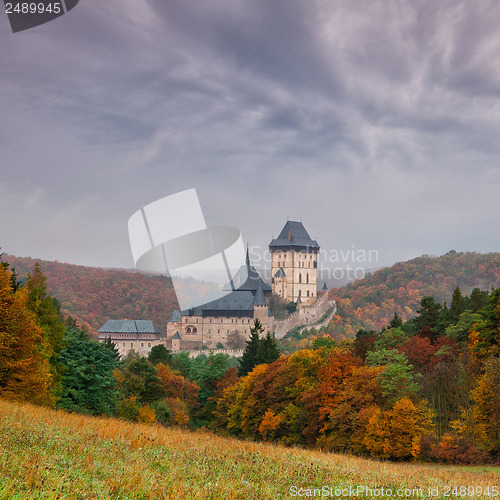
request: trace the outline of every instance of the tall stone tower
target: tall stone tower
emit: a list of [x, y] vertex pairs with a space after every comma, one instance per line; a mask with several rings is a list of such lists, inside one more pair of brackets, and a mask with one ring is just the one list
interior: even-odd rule
[[278, 237], [269, 243], [269, 249], [272, 259], [272, 291], [286, 301], [296, 302], [299, 296], [303, 305], [310, 305], [316, 300], [317, 290], [317, 261], [320, 248], [316, 241], [312, 240], [301, 222], [293, 221], [287, 221]]

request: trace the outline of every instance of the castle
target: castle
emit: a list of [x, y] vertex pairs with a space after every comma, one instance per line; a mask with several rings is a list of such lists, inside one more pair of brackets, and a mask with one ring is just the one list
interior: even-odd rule
[[310, 310], [307, 318], [314, 318], [323, 313], [327, 303], [326, 294], [319, 308], [317, 284], [317, 261], [320, 247], [316, 241], [311, 239], [301, 221], [287, 221], [278, 237], [272, 240], [269, 245], [271, 257], [272, 285], [264, 282], [257, 271], [251, 264], [248, 249], [245, 262], [233, 278], [230, 288], [225, 288], [225, 295], [207, 302], [181, 311], [174, 311], [167, 325], [166, 338], [161, 338], [155, 328], [151, 327], [151, 332], [140, 334], [130, 332], [130, 338], [126, 339], [127, 331], [112, 332], [113, 327], [120, 326], [124, 329], [133, 329], [133, 325], [126, 324], [116, 325], [117, 320], [109, 320], [99, 331], [99, 338], [102, 342], [109, 337], [116, 343], [121, 355], [132, 348], [137, 349], [141, 343], [140, 351], [149, 351], [150, 346], [162, 343], [174, 351], [199, 349], [203, 346], [210, 349], [220, 348], [233, 349], [243, 345], [248, 337], [256, 319], [260, 320], [264, 328], [264, 332], [275, 332], [275, 326], [280, 332], [287, 323], [280, 325], [270, 313], [268, 303], [269, 296], [273, 293], [286, 302], [296, 302], [299, 312]]

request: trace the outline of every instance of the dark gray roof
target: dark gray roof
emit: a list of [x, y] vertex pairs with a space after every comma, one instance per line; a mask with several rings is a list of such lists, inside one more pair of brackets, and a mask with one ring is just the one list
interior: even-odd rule
[[328, 288], [325, 281], [323, 287], [321, 288], [323, 289], [321, 290], [328, 291]]
[[300, 294], [299, 294], [297, 298], [296, 304], [301, 304], [302, 302]]
[[173, 337], [173, 339], [181, 339], [181, 338], [178, 331], [176, 331]]
[[133, 334], [142, 333], [160, 333], [151, 320], [113, 320], [109, 319], [99, 330], [99, 333], [135, 333]]
[[316, 240], [312, 240], [301, 222], [295, 221], [287, 221], [281, 232], [277, 238], [272, 240], [268, 247], [273, 248], [283, 248], [302, 249], [319, 250], [320, 247]]
[[246, 312], [253, 316], [254, 295], [251, 291], [245, 290], [236, 290], [204, 304], [188, 309], [182, 311], [182, 316], [191, 315], [199, 316], [204, 315], [209, 315], [214, 312], [216, 313], [231, 315], [231, 312]]
[[276, 273], [275, 273], [274, 277], [281, 277], [286, 276], [286, 274], [284, 270], [280, 267]]
[[[247, 249], [246, 261], [245, 265], [241, 266], [240, 268], [233, 278], [234, 289], [242, 291], [251, 291], [255, 293], [260, 285], [265, 293], [271, 292], [271, 286], [263, 281], [256, 269], [251, 265]], [[231, 283], [226, 283], [222, 289], [226, 291], [232, 290]]]
[[179, 310], [174, 310], [171, 316], [170, 321], [171, 322], [178, 322], [182, 320], [181, 315]]
[[257, 289], [255, 297], [254, 306], [266, 306], [268, 305], [266, 301], [262, 287], [260, 283]]

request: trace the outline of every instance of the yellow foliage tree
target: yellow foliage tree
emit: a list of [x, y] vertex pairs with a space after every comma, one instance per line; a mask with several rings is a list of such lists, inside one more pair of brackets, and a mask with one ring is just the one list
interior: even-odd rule
[[264, 416], [259, 427], [259, 431], [265, 441], [271, 440], [274, 438], [276, 431], [281, 423], [282, 423], [282, 419], [281, 415], [276, 415], [272, 410], [268, 409], [264, 415]]
[[485, 363], [485, 372], [479, 379], [476, 387], [472, 392], [472, 398], [474, 402], [473, 410], [473, 414], [475, 437], [480, 446], [490, 452], [498, 453], [500, 450], [500, 398], [498, 393], [500, 385], [500, 358], [489, 358]]
[[423, 433], [432, 429], [432, 422], [433, 414], [425, 402], [415, 405], [409, 398], [405, 397], [396, 402], [390, 410], [386, 411], [376, 410], [369, 419], [364, 444], [372, 456], [383, 458], [401, 458], [418, 457], [420, 450], [418, 444]]
[[49, 360], [52, 354], [52, 349], [42, 329], [37, 323], [35, 314], [28, 309], [28, 296], [27, 291], [24, 287], [15, 292], [11, 289], [10, 271], [0, 265], [0, 396], [8, 398], [28, 401], [33, 403], [53, 405], [55, 401], [55, 396], [51, 390], [52, 375]]
[[143, 406], [138, 409], [137, 414], [137, 421], [142, 423], [149, 424], [154, 424], [156, 420], [156, 417], [155, 410], [149, 406]]

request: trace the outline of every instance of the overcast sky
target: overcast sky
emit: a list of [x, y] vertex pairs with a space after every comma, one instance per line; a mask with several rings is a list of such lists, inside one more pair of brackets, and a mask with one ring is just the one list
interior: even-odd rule
[[379, 260], [366, 266], [380, 266], [426, 254], [440, 255], [448, 251], [500, 251], [500, 1], [487, 1], [219, 0], [81, 0], [77, 7], [59, 19], [30, 30], [12, 34], [6, 15], [0, 11], [0, 245], [6, 253], [87, 265], [133, 267], [126, 222], [134, 212], [150, 202], [188, 188], [196, 187], [208, 223], [238, 226], [246, 242], [264, 247], [282, 230], [287, 218], [300, 221], [325, 250], [378, 250]]

